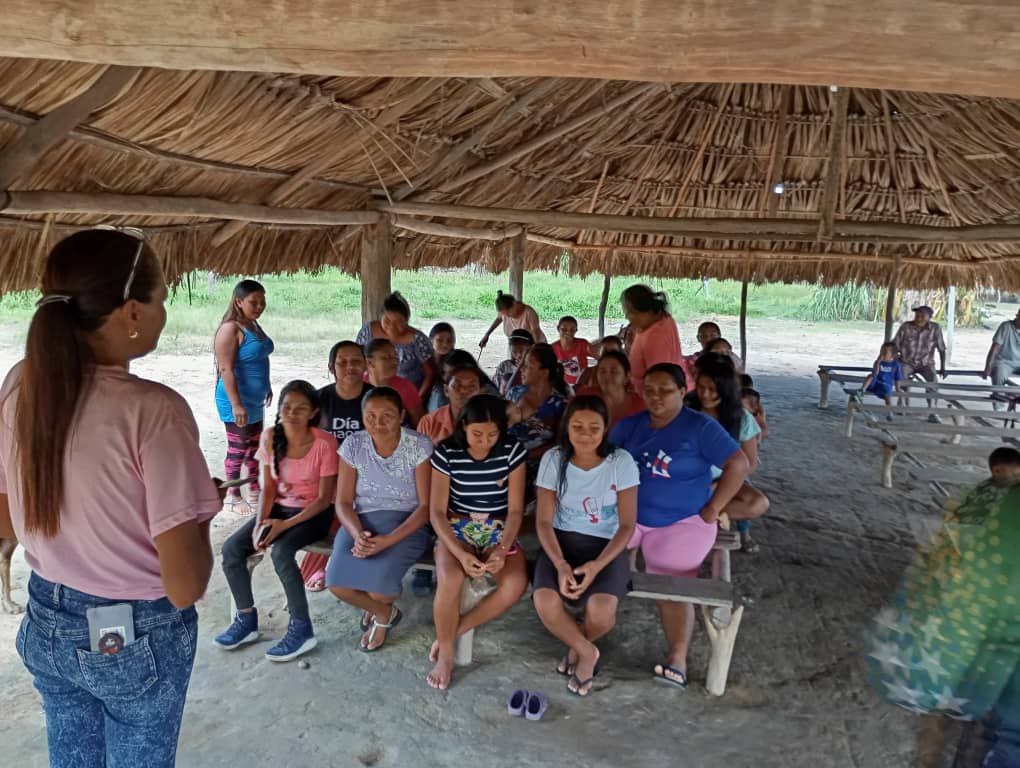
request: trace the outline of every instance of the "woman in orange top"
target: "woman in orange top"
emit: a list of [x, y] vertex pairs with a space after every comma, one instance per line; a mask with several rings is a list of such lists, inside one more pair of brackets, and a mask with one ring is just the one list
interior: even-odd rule
[[677, 325], [669, 312], [668, 299], [664, 292], [655, 292], [645, 284], [636, 284], [627, 288], [621, 295], [621, 303], [633, 337], [628, 352], [631, 369], [631, 378], [635, 391], [642, 391], [645, 372], [652, 366], [659, 363], [670, 363], [684, 365]]
[[641, 395], [634, 391], [631, 384], [631, 368], [627, 356], [620, 351], [608, 350], [603, 353], [595, 370], [596, 385], [579, 390], [577, 394], [591, 394], [599, 396], [606, 403], [610, 416], [610, 428], [622, 419], [645, 410], [645, 404]]

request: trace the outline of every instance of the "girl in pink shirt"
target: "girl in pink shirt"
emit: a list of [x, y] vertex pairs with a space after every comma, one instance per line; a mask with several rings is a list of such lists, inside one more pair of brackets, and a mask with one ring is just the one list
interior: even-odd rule
[[139, 765], [166, 768], [174, 766], [180, 723], [196, 650], [197, 614], [193, 604], [205, 593], [213, 563], [208, 524], [223, 503], [200, 450], [197, 425], [185, 400], [168, 387], [130, 375], [128, 362], [154, 351], [166, 321], [166, 284], [158, 258], [137, 232], [96, 229], [77, 232], [58, 243], [47, 257], [36, 311], [29, 326], [25, 357], [9, 374], [0, 393], [0, 537], [19, 539], [32, 572], [28, 586], [28, 608], [15, 645], [43, 700], [52, 765]]
[[633, 387], [638, 392], [642, 391], [645, 372], [652, 366], [659, 363], [672, 363], [685, 367], [676, 323], [669, 312], [668, 300], [664, 292], [655, 292], [648, 285], [636, 284], [627, 288], [620, 298], [633, 337], [628, 349]]
[[334, 516], [334, 500], [338, 470], [337, 439], [317, 426], [320, 420], [320, 406], [317, 390], [307, 381], [296, 380], [287, 384], [281, 392], [276, 425], [262, 434], [257, 457], [261, 463], [264, 489], [258, 514], [234, 533], [223, 545], [223, 568], [238, 611], [231, 626], [213, 641], [223, 649], [232, 650], [259, 639], [258, 616], [252, 591], [251, 572], [247, 566], [248, 557], [271, 548], [272, 561], [286, 594], [290, 617], [286, 636], [264, 654], [270, 661], [289, 661], [313, 649], [317, 643], [310, 620], [303, 579], [296, 561], [297, 552], [327, 536]]

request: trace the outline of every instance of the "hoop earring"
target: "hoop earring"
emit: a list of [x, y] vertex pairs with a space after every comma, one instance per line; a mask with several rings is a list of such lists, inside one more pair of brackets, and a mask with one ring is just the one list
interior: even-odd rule
[[128, 334], [128, 338], [132, 340], [137, 339], [139, 336], [139, 332], [138, 330], [134, 330]]

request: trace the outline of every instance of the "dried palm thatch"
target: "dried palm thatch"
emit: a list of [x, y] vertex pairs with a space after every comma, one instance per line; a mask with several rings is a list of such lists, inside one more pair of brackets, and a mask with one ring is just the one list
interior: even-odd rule
[[[896, 225], [954, 228], [969, 225], [1015, 225], [1020, 197], [1020, 103], [1008, 99], [808, 86], [739, 84], [656, 84], [556, 78], [339, 78], [254, 73], [143, 69], [123, 91], [72, 129], [9, 187], [14, 193], [53, 190], [91, 195], [173, 196], [317, 211], [396, 210], [394, 267], [484, 265], [496, 271], [506, 267], [510, 237], [528, 225], [528, 268], [558, 269], [567, 250], [571, 272], [723, 277], [758, 281], [885, 282], [898, 270], [900, 287], [989, 284], [1020, 289], [1020, 227], [979, 242], [920, 242], [911, 237], [848, 235], [843, 228]], [[361, 251], [359, 227], [248, 222], [174, 212], [125, 215], [38, 210], [3, 214], [0, 201], [0, 292], [34, 287], [42, 256], [54, 241], [73, 229], [101, 222], [144, 227], [173, 279], [196, 267], [247, 275], [335, 265], [356, 273]], [[89, 89], [106, 69], [97, 65], [26, 59], [0, 59], [0, 159], [44, 115]], [[537, 224], [509, 216], [438, 215], [439, 205], [683, 219], [778, 219], [801, 223], [788, 235], [626, 232], [609, 227]], [[426, 216], [400, 208], [411, 203], [429, 203]]]

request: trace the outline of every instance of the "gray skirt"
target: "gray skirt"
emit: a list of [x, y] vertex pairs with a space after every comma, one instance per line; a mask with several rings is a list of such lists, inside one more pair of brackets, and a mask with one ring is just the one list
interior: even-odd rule
[[[424, 526], [397, 544], [388, 548], [378, 555], [370, 558], [357, 558], [350, 552], [355, 542], [343, 527], [338, 531], [334, 541], [334, 548], [326, 570], [326, 586], [353, 589], [389, 596], [397, 596], [401, 594], [403, 577], [428, 549], [432, 537], [428, 526]], [[406, 511], [378, 510], [359, 515], [362, 527], [374, 534], [388, 534], [400, 526], [410, 515]]]

